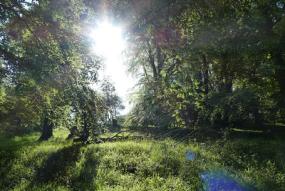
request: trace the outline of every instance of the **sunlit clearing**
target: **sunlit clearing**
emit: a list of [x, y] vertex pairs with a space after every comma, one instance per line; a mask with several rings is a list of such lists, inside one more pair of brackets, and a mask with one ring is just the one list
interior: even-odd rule
[[113, 83], [119, 96], [123, 99], [123, 103], [126, 108], [121, 114], [125, 114], [130, 110], [130, 106], [127, 100], [129, 94], [131, 90], [135, 83], [131, 77], [127, 75], [127, 68], [124, 64], [123, 52], [126, 47], [126, 43], [123, 37], [123, 29], [105, 20], [104, 22], [99, 22], [93, 30], [90, 35], [94, 42], [94, 44], [92, 47], [92, 51], [96, 54], [100, 56], [104, 59], [104, 68], [103, 75], [101, 74], [99, 75], [101, 79], [108, 77]]

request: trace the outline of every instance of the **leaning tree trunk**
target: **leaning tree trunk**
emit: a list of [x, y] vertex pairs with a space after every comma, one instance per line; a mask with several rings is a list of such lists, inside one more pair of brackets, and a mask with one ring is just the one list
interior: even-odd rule
[[52, 137], [53, 135], [53, 127], [54, 125], [52, 121], [50, 121], [50, 119], [46, 116], [43, 123], [41, 138], [40, 136], [39, 140], [41, 141], [45, 141]]

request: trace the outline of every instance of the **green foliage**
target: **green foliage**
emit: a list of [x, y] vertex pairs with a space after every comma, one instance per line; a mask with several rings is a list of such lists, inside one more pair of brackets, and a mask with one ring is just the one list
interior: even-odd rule
[[[146, 6], [142, 12], [137, 13], [136, 25], [130, 39], [134, 43], [130, 52], [130, 70], [137, 74], [141, 74], [139, 96], [135, 101], [136, 105], [131, 117], [138, 125], [145, 126], [143, 121], [148, 120], [146, 124], [151, 124], [157, 127], [168, 127], [199, 128], [199, 126], [220, 123], [220, 126], [259, 125], [264, 122], [283, 120], [278, 117], [283, 112], [284, 92], [284, 31], [279, 27], [284, 25], [284, 4], [281, 8], [277, 6], [276, 1], [225, 1], [221, 0], [214, 3], [206, 2], [179, 1], [174, 4], [169, 2], [153, 1], [152, 7]], [[151, 16], [145, 20], [145, 14]], [[161, 119], [158, 123], [157, 118]]]
[[207, 107], [205, 111], [201, 111], [205, 114], [205, 120], [209, 119], [210, 123], [215, 126], [219, 126], [220, 128], [231, 127], [251, 126], [258, 124], [262, 124], [262, 118], [258, 111], [259, 103], [255, 94], [249, 90], [243, 89], [241, 90], [237, 90], [232, 93], [220, 93], [209, 95], [207, 102]]
[[[26, 133], [42, 128], [41, 140], [49, 140], [45, 142], [35, 142], [39, 134], [35, 134], [18, 137], [0, 137], [0, 190], [201, 190], [203, 186], [200, 177], [202, 172], [210, 170], [222, 170], [259, 190], [285, 190], [284, 142], [270, 135], [275, 140], [255, 139], [218, 140], [201, 143], [195, 141], [182, 143], [170, 139], [164, 140], [134, 140], [97, 144], [76, 144], [66, 140], [66, 132], [57, 132], [61, 127], [70, 130], [69, 138], [85, 143], [99, 142], [98, 137], [110, 123], [116, 124], [117, 112], [122, 106], [120, 98], [116, 95], [114, 86], [108, 81], [103, 82], [101, 94], [91, 87], [98, 84], [98, 72], [103, 60], [89, 52], [90, 43], [85, 30], [88, 25], [94, 25], [94, 20], [100, 17], [102, 6], [97, 1], [81, 0], [44, 0], [40, 1], [16, 0], [2, 0], [0, 6], [0, 132], [7, 136]], [[284, 2], [269, 0], [249, 0], [233, 1], [229, 0], [205, 1], [178, 0], [174, 3], [169, 0], [136, 1], [114, 0], [104, 4], [114, 18], [119, 18], [126, 22], [126, 36], [129, 41], [128, 59], [131, 72], [138, 76], [138, 90], [134, 95], [134, 108], [125, 121], [126, 126], [134, 128], [162, 128], [162, 132], [168, 128], [191, 128], [194, 133], [203, 131], [205, 136], [214, 126], [222, 130], [228, 139], [229, 128], [261, 127], [265, 123], [284, 122], [285, 104], [285, 57]], [[192, 161], [187, 161], [185, 155], [188, 150], [195, 151], [197, 158]], [[57, 129], [54, 138], [52, 135], [53, 129]]]
[[[89, 53], [90, 39], [83, 35], [84, 28], [83, 23], [90, 23], [90, 18], [81, 16], [89, 9], [84, 3], [84, 1], [63, 1], [59, 2], [54, 0], [40, 1], [8, 1], [0, 2], [1, 17], [0, 20], [1, 31], [0, 35], [1, 91], [0, 97], [1, 107], [0, 115], [1, 117], [1, 132], [13, 134], [18, 133], [18, 134], [37, 129], [38, 131], [42, 127], [43, 131], [42, 140], [48, 139], [52, 134], [52, 129], [58, 127], [64, 127], [71, 129], [75, 126], [81, 134], [88, 132], [95, 135], [94, 131], [98, 131], [98, 124], [102, 122], [104, 113], [106, 109], [104, 106], [104, 99], [97, 94], [90, 86], [97, 82], [98, 75], [97, 72], [101, 64], [101, 59], [95, 55]], [[76, 119], [71, 118], [73, 114]]]
[[102, 110], [102, 115], [106, 115], [104, 117], [104, 125], [107, 126], [111, 127], [114, 126], [114, 120], [117, 120], [119, 112], [119, 110], [124, 109], [124, 106], [122, 105], [122, 101], [120, 97], [116, 94], [116, 90], [114, 86], [111, 82], [106, 79], [104, 79], [101, 84], [102, 96], [105, 108], [106, 108], [104, 113]]
[[135, 97], [135, 102], [136, 104], [133, 111], [130, 113], [125, 124], [126, 126], [135, 127], [157, 127], [168, 128], [171, 124], [171, 118], [172, 120], [171, 114], [164, 105], [162, 96], [158, 96], [159, 92], [151, 88], [154, 88], [152, 87], [148, 87], [146, 86], [142, 91], [137, 93], [137, 97]]

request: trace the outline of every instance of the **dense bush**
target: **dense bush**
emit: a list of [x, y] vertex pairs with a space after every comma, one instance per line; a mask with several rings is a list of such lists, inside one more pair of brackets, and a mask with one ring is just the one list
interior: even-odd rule
[[251, 91], [247, 89], [241, 89], [233, 91], [232, 93], [214, 93], [210, 95], [208, 99], [205, 113], [206, 113], [205, 119], [208, 119], [211, 125], [222, 128], [231, 127], [241, 127], [246, 126], [248, 127], [257, 126], [263, 123], [263, 119], [259, 110], [259, 103], [256, 95]]

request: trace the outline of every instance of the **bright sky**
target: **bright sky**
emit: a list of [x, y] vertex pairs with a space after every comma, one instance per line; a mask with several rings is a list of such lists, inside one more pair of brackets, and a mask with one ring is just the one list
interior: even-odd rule
[[106, 20], [97, 23], [96, 27], [92, 30], [91, 36], [94, 41], [94, 44], [91, 50], [98, 54], [104, 58], [104, 68], [101, 75], [99, 74], [101, 80], [108, 77], [114, 85], [116, 89], [117, 94], [121, 97], [123, 101], [123, 105], [125, 106], [125, 110], [121, 111], [120, 114], [125, 114], [129, 112], [131, 108], [128, 99], [130, 93], [135, 84], [135, 80], [127, 73], [127, 67], [124, 63], [124, 57], [123, 52], [126, 47], [126, 42], [123, 37], [123, 29], [118, 26], [114, 25]]

